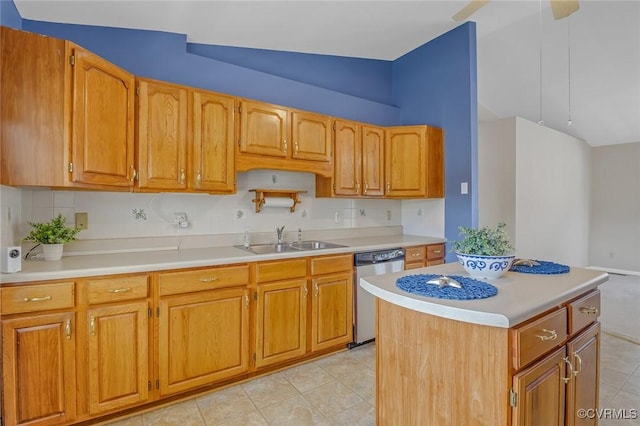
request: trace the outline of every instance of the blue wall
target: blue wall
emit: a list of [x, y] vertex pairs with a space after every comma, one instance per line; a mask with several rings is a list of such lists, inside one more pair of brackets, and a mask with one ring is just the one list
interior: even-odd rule
[[13, 1], [14, 0], [0, 0], [0, 25], [13, 28], [20, 29], [22, 28], [22, 19]]
[[[449, 240], [458, 240], [458, 226], [477, 226], [477, 134], [476, 35], [475, 23], [468, 23], [454, 29], [394, 61], [393, 66], [393, 96], [395, 103], [401, 107], [401, 119], [403, 125], [421, 124], [425, 123], [443, 128], [445, 135], [445, 237]], [[470, 193], [466, 195], [460, 194], [460, 182], [469, 182]], [[449, 253], [448, 260], [455, 260], [455, 255]]]
[[[392, 62], [265, 50], [188, 44], [184, 35], [163, 32], [51, 23], [19, 19], [12, 1], [1, 0], [2, 25], [21, 27], [25, 30], [71, 40], [139, 76], [168, 81], [380, 125], [427, 124], [443, 127], [445, 131], [445, 237], [450, 240], [458, 240], [458, 226], [477, 226], [477, 98], [476, 75], [476, 29], [474, 23], [466, 23]], [[460, 182], [469, 182], [470, 195], [459, 195]]]

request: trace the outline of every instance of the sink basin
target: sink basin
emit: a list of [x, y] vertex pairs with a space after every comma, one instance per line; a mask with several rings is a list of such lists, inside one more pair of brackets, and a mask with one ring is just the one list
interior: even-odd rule
[[334, 248], [345, 247], [342, 245], [315, 240], [313, 241], [308, 241], [272, 244], [256, 244], [245, 247], [241, 245], [236, 245], [235, 247], [248, 251], [255, 254], [267, 254], [289, 252], [293, 252], [313, 250], [317, 250]]

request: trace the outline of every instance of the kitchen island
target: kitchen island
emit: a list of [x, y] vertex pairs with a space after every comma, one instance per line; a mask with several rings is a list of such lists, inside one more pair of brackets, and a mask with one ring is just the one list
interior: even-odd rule
[[396, 280], [402, 276], [418, 274], [434, 274], [452, 276], [469, 276], [458, 263], [449, 264], [361, 279], [360, 285], [377, 297], [376, 365], [377, 395], [377, 424], [430, 425], [475, 425], [574, 424], [585, 421], [577, 417], [577, 409], [597, 408], [600, 328], [597, 319], [600, 307], [600, 294], [596, 287], [607, 280], [607, 273], [573, 267], [568, 274], [539, 275], [510, 272], [498, 279], [488, 281], [498, 289], [497, 295], [484, 299], [462, 301], [423, 297], [408, 293], [396, 287]]

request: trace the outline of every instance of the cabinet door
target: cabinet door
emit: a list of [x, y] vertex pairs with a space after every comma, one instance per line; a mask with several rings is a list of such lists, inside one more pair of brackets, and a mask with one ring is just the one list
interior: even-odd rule
[[228, 193], [235, 192], [234, 133], [234, 118], [235, 98], [211, 93], [196, 91], [193, 96], [193, 187], [197, 190]]
[[335, 195], [343, 195], [352, 196], [360, 194], [361, 164], [361, 126], [356, 123], [336, 120], [335, 125], [335, 156], [334, 173]]
[[332, 162], [332, 143], [333, 139], [332, 130], [332, 119], [328, 116], [298, 111], [292, 112], [292, 140], [293, 144], [291, 157], [295, 159], [328, 162]]
[[599, 397], [598, 393], [599, 373], [600, 323], [597, 322], [570, 342], [567, 347], [569, 356], [572, 361], [573, 369], [573, 376], [568, 386], [567, 403], [567, 426], [581, 425], [597, 425], [597, 418], [582, 418], [577, 416], [577, 410], [582, 409], [597, 409]]
[[187, 188], [187, 147], [188, 143], [187, 122], [187, 88], [180, 86], [159, 82], [138, 80], [139, 91], [138, 100], [137, 122], [138, 184], [139, 188], [178, 190]]
[[289, 157], [288, 110], [273, 105], [243, 100], [240, 107], [240, 139], [239, 148], [240, 152], [245, 153], [262, 155], [274, 157]]
[[385, 165], [386, 195], [390, 197], [423, 197], [426, 193], [426, 138], [425, 134], [426, 126], [391, 127], [387, 131], [385, 142]]
[[249, 360], [248, 345], [249, 303], [248, 290], [244, 288], [233, 288], [162, 298], [160, 302], [159, 338], [160, 394], [165, 395], [182, 391], [244, 373], [248, 370]]
[[384, 131], [380, 128], [362, 125], [362, 194], [366, 196], [384, 196]]
[[302, 356], [306, 353], [306, 346], [307, 288], [305, 279], [298, 279], [294, 280], [283, 281], [261, 284], [257, 287], [256, 343], [255, 366], [260, 367]]
[[352, 275], [347, 273], [332, 275], [312, 279], [312, 307], [311, 350], [315, 351], [352, 342], [353, 323], [352, 318], [352, 294], [353, 288]]
[[146, 401], [149, 395], [148, 390], [149, 377], [148, 368], [149, 362], [148, 355], [149, 339], [148, 316], [148, 302], [135, 303], [94, 308], [87, 311], [88, 337], [89, 401], [89, 413], [93, 415]]
[[71, 422], [75, 416], [76, 379], [75, 358], [74, 314], [69, 312], [56, 314], [35, 316], [2, 321], [3, 380], [4, 396], [3, 417], [6, 425], [55, 425]]
[[541, 361], [517, 374], [513, 377], [513, 387], [517, 395], [517, 400], [512, 412], [512, 424], [519, 426], [531, 425], [550, 426], [559, 426], [564, 425], [565, 409], [565, 384], [564, 380], [566, 369], [566, 348], [562, 347], [549, 355]]
[[73, 116], [71, 160], [73, 164], [70, 168], [73, 182], [86, 184], [128, 187], [133, 186], [134, 147], [134, 77], [130, 74], [101, 58], [79, 47], [73, 47], [74, 63], [73, 71]]

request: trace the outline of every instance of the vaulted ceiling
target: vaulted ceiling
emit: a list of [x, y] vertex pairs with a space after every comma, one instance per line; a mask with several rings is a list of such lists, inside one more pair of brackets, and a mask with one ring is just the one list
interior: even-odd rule
[[[580, 9], [568, 18], [554, 21], [547, 0], [528, 0], [514, 1], [492, 0], [469, 18], [477, 23], [479, 116], [481, 121], [517, 115], [574, 136], [594, 146], [612, 144], [640, 142], [640, 0], [616, 1], [580, 0]], [[270, 1], [209, 1], [175, 0], [171, 1], [37, 0], [14, 0], [23, 19], [166, 31], [186, 34], [189, 42], [389, 60], [393, 60], [458, 25], [450, 18], [468, 2], [458, 0], [436, 1], [348, 1]]]

